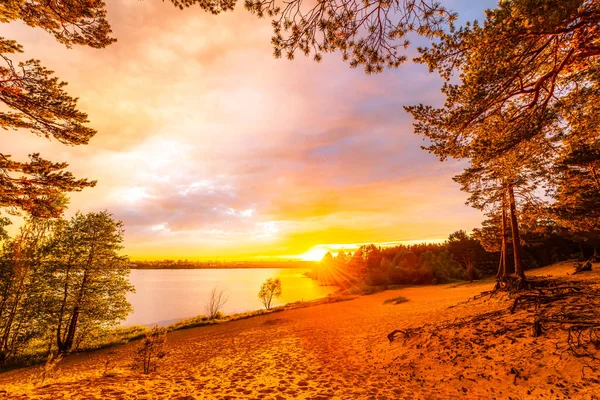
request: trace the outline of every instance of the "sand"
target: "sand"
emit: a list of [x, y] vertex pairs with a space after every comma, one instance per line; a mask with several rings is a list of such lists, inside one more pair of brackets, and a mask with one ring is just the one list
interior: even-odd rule
[[[450, 398], [479, 399], [568, 398], [597, 399], [600, 394], [599, 373], [583, 369], [579, 360], [557, 352], [556, 345], [562, 338], [560, 332], [546, 332], [542, 337], [534, 338], [520, 331], [498, 332], [506, 323], [498, 319], [451, 329], [424, 329], [420, 335], [390, 343], [386, 335], [393, 330], [432, 324], [436, 326], [480, 313], [505, 310], [511, 303], [507, 298], [496, 298], [465, 302], [474, 295], [492, 288], [493, 282], [418, 287], [382, 292], [348, 301], [292, 310], [216, 325], [168, 333], [168, 353], [154, 373], [145, 375], [131, 369], [132, 355], [139, 341], [90, 353], [72, 355], [60, 363], [49, 379], [40, 385], [40, 366], [0, 373], [0, 397], [16, 398], [155, 399], [218, 399], [253, 398], [276, 399], [300, 398], [305, 399], [441, 399]], [[572, 269], [571, 264], [562, 264], [538, 270], [536, 274], [564, 275]], [[383, 304], [385, 300], [400, 295], [410, 300], [401, 304]], [[526, 310], [510, 317], [515, 323], [528, 317]], [[588, 277], [600, 278], [600, 267], [597, 263]]]

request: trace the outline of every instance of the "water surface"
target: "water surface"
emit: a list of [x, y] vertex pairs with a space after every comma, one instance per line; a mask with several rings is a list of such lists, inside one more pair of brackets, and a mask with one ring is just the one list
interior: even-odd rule
[[186, 269], [176, 270], [166, 269], [144, 270], [132, 270], [130, 276], [131, 283], [136, 287], [136, 293], [128, 295], [128, 299], [134, 308], [134, 312], [130, 314], [124, 323], [126, 326], [139, 324], [146, 325], [157, 323], [163, 325], [184, 318], [205, 314], [205, 304], [213, 288], [218, 287], [224, 289], [228, 300], [222, 310], [227, 314], [243, 312], [263, 308], [262, 304], [257, 297], [261, 284], [268, 278], [280, 278], [282, 282], [282, 295], [280, 299], [274, 299], [273, 306], [282, 305], [290, 302], [312, 300], [323, 297], [334, 292], [336, 288], [322, 286], [302, 274], [309, 270], [300, 268], [288, 269], [247, 269]]

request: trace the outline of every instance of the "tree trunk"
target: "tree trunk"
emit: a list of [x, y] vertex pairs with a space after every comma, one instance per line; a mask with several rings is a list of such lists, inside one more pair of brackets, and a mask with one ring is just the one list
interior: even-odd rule
[[514, 193], [514, 188], [510, 185], [508, 189], [510, 212], [512, 235], [513, 246], [514, 254], [514, 261], [515, 275], [521, 278], [525, 277], [522, 265], [522, 252], [520, 240], [520, 236], [518, 222], [516, 204]]
[[500, 256], [498, 268], [497, 275], [496, 277], [499, 279], [504, 276], [504, 272], [503, 263], [504, 259], [503, 255], [504, 255], [502, 251], [500, 252]]
[[77, 306], [73, 309], [73, 314], [70, 321], [68, 328], [67, 334], [65, 340], [61, 343], [61, 347], [59, 347], [59, 351], [61, 354], [65, 354], [69, 352], [72, 348], [74, 340], [78, 322], [79, 312], [79, 307]]
[[511, 271], [509, 271], [508, 259], [507, 248], [508, 237], [507, 224], [506, 201], [506, 193], [503, 195], [502, 202], [502, 250], [501, 248], [502, 254], [501, 260], [502, 264], [502, 277], [508, 276]]
[[474, 278], [474, 274], [472, 264], [470, 258], [467, 258], [466, 263], [466, 271], [469, 279], [471, 283], [473, 282]]

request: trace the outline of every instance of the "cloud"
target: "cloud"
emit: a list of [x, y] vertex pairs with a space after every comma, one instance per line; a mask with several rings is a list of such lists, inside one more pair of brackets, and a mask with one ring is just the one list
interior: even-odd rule
[[482, 216], [464, 206], [465, 196], [449, 178], [461, 169], [459, 164], [442, 164], [419, 148], [423, 140], [412, 134], [412, 122], [401, 106], [422, 102], [440, 102], [439, 80], [422, 66], [411, 65], [373, 77], [349, 68], [335, 55], [327, 55], [321, 65], [301, 57], [293, 62], [272, 59], [269, 41], [272, 34], [267, 20], [259, 20], [240, 9], [216, 17], [195, 9], [182, 12], [163, 2], [109, 2], [109, 14], [118, 43], [102, 50], [80, 48], [66, 49], [42, 31], [9, 23], [7, 36], [24, 43], [28, 57], [36, 57], [69, 83], [67, 91], [80, 98], [81, 109], [85, 110], [98, 134], [88, 146], [68, 147], [21, 132], [0, 132], [3, 151], [20, 158], [37, 150], [50, 159], [69, 162], [75, 175], [99, 180], [97, 187], [72, 195], [71, 212], [108, 209], [126, 224], [126, 251], [135, 258], [159, 258], [232, 257], [300, 254], [319, 244], [377, 242], [445, 237], [450, 231], [475, 227]]

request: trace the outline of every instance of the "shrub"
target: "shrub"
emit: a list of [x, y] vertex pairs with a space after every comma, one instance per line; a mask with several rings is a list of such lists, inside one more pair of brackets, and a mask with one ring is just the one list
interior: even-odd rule
[[155, 326], [145, 337], [141, 342], [135, 354], [135, 365], [142, 368], [144, 374], [148, 374], [156, 371], [159, 362], [166, 354], [165, 348], [166, 340], [166, 329]]
[[220, 319], [224, 317], [224, 314], [220, 311], [229, 299], [225, 296], [225, 290], [214, 287], [211, 292], [208, 300], [205, 307], [205, 312], [210, 320]]

